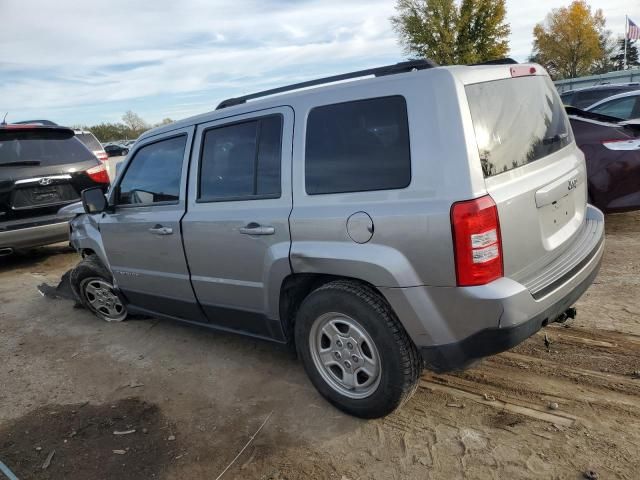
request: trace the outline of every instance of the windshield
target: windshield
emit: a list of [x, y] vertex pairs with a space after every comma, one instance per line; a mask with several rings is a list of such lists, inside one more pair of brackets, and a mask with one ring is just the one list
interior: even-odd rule
[[571, 130], [561, 101], [553, 84], [547, 76], [528, 76], [480, 83], [465, 86], [483, 171], [485, 177], [493, 176], [522, 166], [545, 157], [568, 145], [572, 140]]
[[92, 151], [100, 151], [103, 149], [101, 145], [94, 136], [93, 134], [89, 133], [77, 133], [75, 138], [77, 138]]
[[94, 155], [76, 138], [67, 136], [63, 138], [54, 132], [7, 131], [0, 134], [0, 166], [16, 164], [26, 166], [46, 166], [80, 162], [95, 159]]

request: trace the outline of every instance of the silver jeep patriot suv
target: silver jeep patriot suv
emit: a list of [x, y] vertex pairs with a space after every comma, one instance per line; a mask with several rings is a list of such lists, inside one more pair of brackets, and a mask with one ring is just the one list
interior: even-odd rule
[[71, 242], [84, 258], [71, 274], [72, 287], [85, 306], [103, 320], [123, 320], [130, 312], [178, 320], [294, 345], [313, 384], [335, 406], [353, 415], [369, 418], [386, 415], [407, 401], [415, 389], [423, 367], [439, 372], [466, 367], [472, 361], [513, 347], [549, 323], [564, 320], [597, 274], [603, 252], [604, 215], [587, 203], [586, 164], [575, 143], [563, 105], [547, 73], [537, 64], [520, 64], [438, 67], [428, 61], [415, 61], [322, 79], [226, 100], [216, 110], [149, 131], [137, 141], [106, 198], [99, 188], [83, 191], [84, 212], [71, 221]]

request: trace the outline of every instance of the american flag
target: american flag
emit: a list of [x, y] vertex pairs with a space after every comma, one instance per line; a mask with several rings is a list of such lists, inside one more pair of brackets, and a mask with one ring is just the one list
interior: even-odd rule
[[628, 22], [628, 27], [627, 38], [630, 40], [636, 40], [640, 39], [640, 27], [637, 26], [634, 22], [629, 19]]

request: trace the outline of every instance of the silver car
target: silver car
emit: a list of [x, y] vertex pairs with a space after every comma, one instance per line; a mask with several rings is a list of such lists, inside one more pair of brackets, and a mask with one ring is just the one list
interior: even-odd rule
[[413, 394], [423, 367], [440, 372], [465, 367], [477, 359], [509, 349], [548, 324], [576, 314], [572, 306], [595, 279], [603, 252], [603, 213], [588, 204], [584, 157], [575, 143], [562, 103], [547, 73], [536, 64], [438, 67], [427, 61], [416, 61], [293, 85], [222, 102], [216, 110], [149, 131], [136, 142], [108, 197], [94, 189], [83, 191], [84, 212], [71, 222], [71, 242], [84, 258], [71, 275], [73, 287], [85, 306], [103, 320], [124, 320], [129, 313], [179, 320], [295, 346], [313, 385], [335, 406], [353, 415], [370, 418], [386, 415], [403, 404]]

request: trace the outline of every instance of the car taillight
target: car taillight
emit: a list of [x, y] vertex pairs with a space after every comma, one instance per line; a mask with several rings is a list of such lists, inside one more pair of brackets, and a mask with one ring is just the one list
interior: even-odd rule
[[622, 151], [627, 151], [640, 150], [640, 139], [617, 139], [615, 140], [606, 140], [602, 141], [603, 146], [609, 150]]
[[91, 179], [95, 182], [100, 183], [108, 183], [110, 182], [107, 170], [104, 164], [100, 164], [85, 171]]
[[453, 203], [451, 210], [451, 219], [454, 247], [457, 282], [458, 286], [466, 286], [483, 285], [503, 276], [502, 246], [497, 208], [495, 203], [489, 195], [472, 200]]
[[99, 152], [95, 152], [96, 157], [101, 161], [104, 162], [108, 160], [108, 155], [105, 153], [107, 152], [97, 151]]

